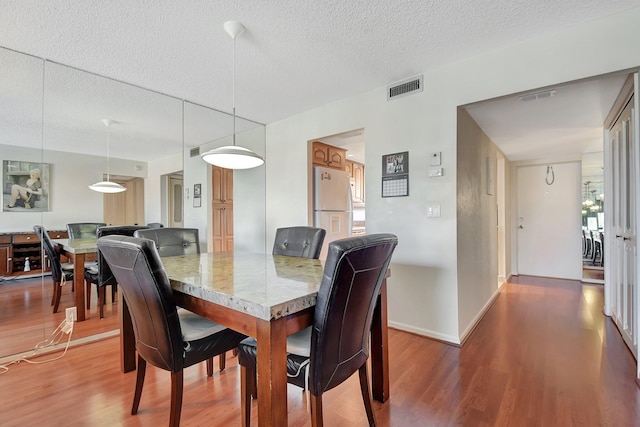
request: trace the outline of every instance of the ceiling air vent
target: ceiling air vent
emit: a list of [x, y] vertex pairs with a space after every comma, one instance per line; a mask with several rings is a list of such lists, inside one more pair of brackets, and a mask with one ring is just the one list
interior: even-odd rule
[[195, 147], [197, 148], [192, 148], [190, 151], [190, 157], [196, 157], [200, 155], [200, 147]]
[[520, 101], [526, 102], [540, 99], [549, 98], [555, 96], [556, 91], [554, 90], [545, 90], [547, 91], [543, 91], [524, 95], [519, 97]]
[[415, 93], [422, 92], [423, 90], [423, 74], [388, 86], [387, 91], [387, 100], [397, 99], [397, 98]]

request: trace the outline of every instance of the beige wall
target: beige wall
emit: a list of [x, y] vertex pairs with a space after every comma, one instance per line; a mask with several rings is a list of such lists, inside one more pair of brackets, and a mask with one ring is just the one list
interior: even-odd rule
[[[497, 159], [505, 157], [496, 146], [464, 109], [460, 107], [458, 111], [457, 132], [457, 214], [458, 302], [460, 334], [462, 340], [487, 305], [498, 293], [498, 242], [497, 218], [498, 212]], [[488, 184], [488, 171], [491, 178]]]

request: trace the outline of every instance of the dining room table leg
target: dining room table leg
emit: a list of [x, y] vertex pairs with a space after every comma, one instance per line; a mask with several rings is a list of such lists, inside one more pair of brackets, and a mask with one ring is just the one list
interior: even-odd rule
[[387, 308], [387, 294], [386, 277], [383, 282], [373, 315], [371, 331], [371, 340], [372, 392], [374, 399], [381, 402], [385, 402], [389, 397], [389, 350], [388, 331]]
[[85, 303], [84, 268], [85, 260], [86, 258], [84, 253], [78, 253], [73, 256], [74, 268], [74, 276], [75, 300], [75, 304], [77, 312], [77, 320], [78, 322], [86, 320]]
[[263, 427], [281, 427], [287, 425], [287, 395], [286, 338], [287, 334], [285, 317], [269, 321], [257, 319], [257, 343], [258, 347], [257, 360], [258, 426]]

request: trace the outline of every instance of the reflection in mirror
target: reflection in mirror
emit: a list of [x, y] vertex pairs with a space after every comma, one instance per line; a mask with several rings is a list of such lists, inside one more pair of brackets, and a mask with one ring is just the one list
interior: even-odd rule
[[[234, 250], [238, 251], [265, 252], [265, 165], [253, 169], [237, 170], [224, 170], [211, 167], [201, 159], [200, 154], [217, 147], [232, 144], [233, 123], [232, 116], [189, 102], [184, 102], [184, 139], [186, 152], [184, 173], [185, 197], [185, 226], [195, 227], [201, 230], [200, 241], [206, 243], [208, 251]], [[236, 144], [247, 148], [265, 157], [265, 126], [237, 116], [236, 121]]]
[[[104, 222], [116, 225], [167, 221], [169, 209], [163, 177], [182, 173], [183, 164], [182, 125], [182, 100], [72, 68], [6, 50], [1, 50], [1, 103], [0, 139], [2, 160], [19, 160], [25, 162], [39, 162], [49, 165], [50, 178], [47, 190], [48, 211], [41, 213], [1, 211], [1, 233], [33, 232], [33, 225], [42, 224], [54, 238], [62, 234], [69, 222]], [[2, 304], [0, 331], [0, 357], [34, 349], [35, 344], [49, 338], [64, 317], [66, 308], [76, 305], [71, 283], [63, 285], [59, 311], [54, 314], [50, 305], [53, 287], [50, 274], [32, 270], [30, 275], [10, 273], [0, 275], [21, 287], [12, 297], [13, 309]], [[108, 296], [104, 319], [99, 319], [95, 286], [89, 288], [91, 299], [86, 322], [76, 322], [72, 336], [74, 340], [103, 333], [117, 332], [118, 325], [117, 306]], [[102, 121], [106, 118], [115, 122], [110, 131], [110, 177], [128, 187], [120, 199], [108, 199], [113, 196], [91, 191], [87, 186], [102, 180], [107, 171], [106, 153], [107, 131]], [[20, 250], [10, 239], [9, 244], [0, 243], [0, 255], [11, 256], [13, 249]], [[6, 325], [11, 332], [2, 330]]]
[[[13, 209], [7, 208], [11, 198], [12, 182], [4, 168], [5, 163], [12, 174], [29, 174], [30, 164], [42, 163], [42, 109], [44, 60], [2, 48], [0, 49], [0, 158], [3, 169], [1, 180], [2, 188], [2, 207], [0, 211], [0, 357], [34, 348], [35, 344], [45, 339], [45, 326], [41, 314], [50, 304], [42, 297], [45, 293], [44, 282], [37, 272], [38, 263], [42, 261], [39, 256], [39, 245], [33, 234], [12, 234], [16, 231], [33, 232], [33, 225], [42, 223], [42, 213], [26, 209], [23, 204]], [[33, 254], [34, 270], [26, 271], [26, 259], [29, 254]], [[20, 280], [23, 276], [31, 279]], [[17, 235], [15, 249], [13, 243]]]
[[[53, 238], [64, 237], [67, 222], [104, 222], [115, 225], [157, 223], [200, 228], [201, 240], [210, 252], [215, 249], [214, 241], [221, 236], [220, 216], [215, 216], [215, 192], [211, 184], [216, 183], [211, 167], [200, 159], [199, 153], [230, 142], [233, 130], [231, 115], [87, 72], [12, 51], [0, 48], [0, 159], [49, 164], [48, 207], [47, 212], [8, 212], [0, 210], [0, 264], [10, 266], [13, 253], [13, 235], [23, 232], [33, 236], [33, 225], [42, 224]], [[51, 307], [52, 281], [49, 273], [41, 271], [24, 272], [0, 270], [0, 292], [15, 284], [13, 295], [3, 298], [0, 310], [0, 357], [33, 350], [35, 344], [47, 339], [64, 318], [66, 308], [76, 305], [71, 283], [63, 285], [59, 311], [54, 314]], [[234, 250], [265, 252], [265, 166], [254, 169], [230, 172], [230, 185], [225, 201], [233, 203], [223, 234]], [[86, 321], [75, 323], [72, 339], [76, 340], [99, 334], [103, 336], [118, 332], [118, 306], [108, 296], [104, 319], [99, 319], [95, 286], [89, 288], [90, 302]], [[263, 125], [238, 117], [236, 123], [237, 143], [265, 156], [265, 129]], [[109, 162], [110, 178], [128, 188], [117, 197], [91, 191], [87, 186], [104, 179], [107, 172], [107, 137], [110, 145]], [[108, 134], [102, 119], [115, 121]], [[3, 192], [7, 194], [6, 181], [3, 177]]]
[[582, 192], [581, 196], [582, 204], [582, 247], [583, 269], [583, 280], [600, 283], [604, 282], [604, 214], [604, 166], [603, 151], [582, 154]]

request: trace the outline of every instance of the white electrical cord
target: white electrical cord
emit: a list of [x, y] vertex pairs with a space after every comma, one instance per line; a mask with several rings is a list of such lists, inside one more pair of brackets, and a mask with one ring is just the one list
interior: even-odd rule
[[[0, 365], [0, 375], [7, 373], [9, 369], [8, 366], [14, 364], [18, 364], [23, 361], [30, 364], [42, 364], [58, 360], [65, 356], [69, 347], [73, 330], [74, 322], [67, 323], [65, 318], [52, 333], [51, 338], [40, 342], [35, 345], [34, 350], [31, 355], [23, 356], [4, 365]], [[29, 359], [37, 356], [38, 352], [43, 349], [57, 345], [66, 333], [68, 336], [66, 345], [62, 354], [56, 357], [50, 359], [39, 361], [33, 361]]]

